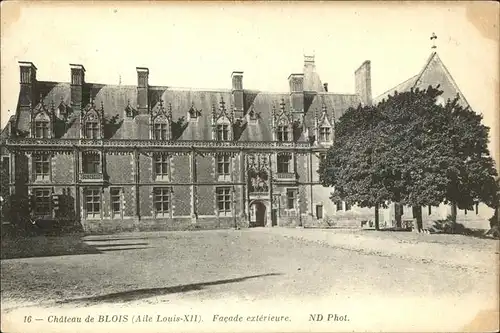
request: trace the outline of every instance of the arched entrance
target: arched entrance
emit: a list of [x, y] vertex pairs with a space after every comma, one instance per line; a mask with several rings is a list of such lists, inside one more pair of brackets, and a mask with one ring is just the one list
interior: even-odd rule
[[268, 215], [267, 208], [266, 204], [263, 201], [257, 200], [250, 203], [250, 226], [253, 227], [263, 227], [267, 225]]

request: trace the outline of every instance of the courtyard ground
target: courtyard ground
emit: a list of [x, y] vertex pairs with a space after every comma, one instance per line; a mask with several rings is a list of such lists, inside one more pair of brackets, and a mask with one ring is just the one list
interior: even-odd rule
[[15, 241], [4, 240], [2, 246], [1, 275], [2, 312], [9, 313], [32, 307], [53, 308], [75, 308], [105, 305], [134, 307], [145, 305], [171, 305], [179, 302], [206, 303], [233, 300], [249, 302], [295, 302], [300, 299], [305, 305], [335, 299], [378, 300], [383, 300], [423, 299], [429, 302], [451, 299], [465, 301], [464, 305], [486, 308], [498, 303], [498, 241], [454, 235], [426, 235], [390, 232], [269, 228], [238, 230], [129, 233], [93, 236], [39, 237]]

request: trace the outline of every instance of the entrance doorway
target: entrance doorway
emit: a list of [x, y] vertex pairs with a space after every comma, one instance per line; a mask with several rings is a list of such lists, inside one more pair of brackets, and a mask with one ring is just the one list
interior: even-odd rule
[[251, 212], [250, 219], [250, 225], [256, 227], [262, 227], [266, 226], [267, 222], [267, 210], [266, 206], [263, 202], [259, 201], [256, 201], [251, 204], [250, 211]]
[[262, 227], [266, 225], [266, 206], [261, 202], [257, 202], [256, 204], [255, 202], [256, 221], [255, 225], [258, 226]]

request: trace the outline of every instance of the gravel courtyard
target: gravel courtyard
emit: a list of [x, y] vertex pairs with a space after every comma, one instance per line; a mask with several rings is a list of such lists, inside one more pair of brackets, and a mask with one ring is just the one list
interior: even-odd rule
[[[490, 261], [498, 256], [498, 242], [493, 240], [469, 239], [462, 241], [456, 237], [439, 244], [435, 237], [415, 241], [415, 236], [378, 236], [373, 232], [350, 232], [298, 229], [261, 229], [178, 232], [127, 233], [103, 236], [36, 238], [24, 243], [3, 244], [11, 248], [1, 261], [1, 286], [2, 310], [7, 312], [26, 307], [79, 307], [103, 304], [133, 306], [138, 305], [172, 304], [179, 300], [195, 302], [234, 299], [249, 301], [282, 300], [370, 297], [379, 299], [413, 297], [432, 299], [449, 298], [471, 299], [481, 304], [495, 302], [498, 269], [495, 263]], [[458, 251], [465, 259], [473, 252], [473, 260], [447, 260], [447, 254]], [[408, 248], [418, 242], [421, 250]], [[433, 248], [428, 254], [422, 248]], [[31, 257], [26, 255], [28, 246]]]

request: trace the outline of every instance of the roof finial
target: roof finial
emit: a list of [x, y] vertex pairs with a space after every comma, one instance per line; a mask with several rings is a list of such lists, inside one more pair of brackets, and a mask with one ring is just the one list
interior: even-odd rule
[[121, 85], [122, 79], [120, 74], [119, 76], [119, 81], [118, 85]]
[[219, 109], [225, 111], [225, 103], [222, 95], [219, 103]]
[[283, 98], [282, 97], [280, 104], [280, 108], [281, 112], [284, 112], [285, 110], [285, 102]]
[[437, 38], [436, 34], [433, 32], [430, 38], [431, 41], [433, 41], [433, 47], [432, 45], [431, 49], [436, 49], [437, 47], [435, 43]]

